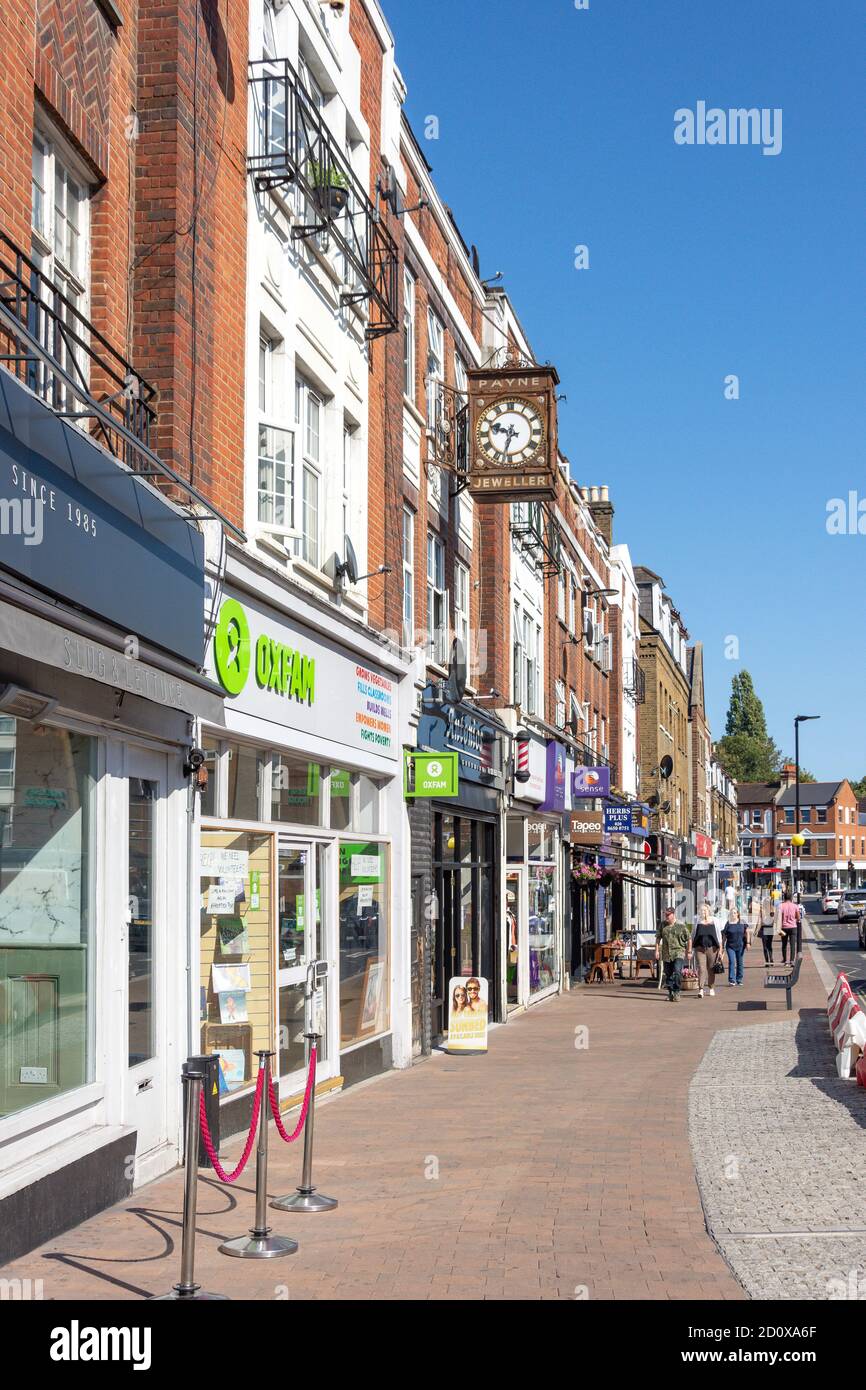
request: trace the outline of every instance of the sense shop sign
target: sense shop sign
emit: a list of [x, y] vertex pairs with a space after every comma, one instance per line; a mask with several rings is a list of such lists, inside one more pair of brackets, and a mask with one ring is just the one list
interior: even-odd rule
[[221, 605], [208, 653], [208, 666], [227, 695], [227, 707], [347, 746], [397, 759], [395, 682], [380, 669], [345, 652], [337, 644], [266, 608], [255, 600], [227, 595]]

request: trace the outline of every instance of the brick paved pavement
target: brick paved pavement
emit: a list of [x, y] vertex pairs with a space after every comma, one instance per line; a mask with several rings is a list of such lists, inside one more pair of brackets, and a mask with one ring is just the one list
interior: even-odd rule
[[836, 1076], [835, 1053], [824, 1013], [815, 1012], [796, 1020], [720, 1033], [713, 1040], [692, 1082], [690, 1093], [690, 1138], [709, 1227], [731, 1266], [753, 1298], [806, 1299], [846, 1296], [852, 1269], [866, 1286], [866, 1192], [863, 1177], [866, 1154], [866, 1090]]
[[[439, 1057], [357, 1088], [320, 1107], [317, 1117], [317, 1182], [342, 1202], [337, 1212], [308, 1217], [273, 1214], [275, 1230], [298, 1237], [301, 1251], [281, 1261], [236, 1261], [217, 1254], [219, 1240], [242, 1233], [252, 1221], [252, 1164], [231, 1193], [207, 1179], [200, 1182], [197, 1276], [205, 1287], [240, 1298], [443, 1299], [736, 1299], [746, 1297], [707, 1232], [689, 1146], [687, 1115], [689, 1084], [715, 1032], [780, 1020], [779, 992], [763, 995], [759, 950], [751, 950], [744, 989], [720, 989], [714, 999], [686, 996], [675, 1006], [647, 980], [584, 988], [545, 1003], [491, 1032], [489, 1055], [478, 1058]], [[6, 1267], [3, 1276], [43, 1278], [45, 1298], [130, 1299], [168, 1289], [178, 1276], [182, 1175], [177, 1171], [137, 1191], [131, 1198]], [[289, 1192], [299, 1178], [300, 1144], [288, 1152], [272, 1132], [271, 1193]], [[808, 958], [796, 1002], [819, 1009], [826, 997]], [[575, 1048], [575, 1029], [588, 1028], [588, 1048]], [[222, 1156], [230, 1162], [241, 1146], [235, 1141]]]

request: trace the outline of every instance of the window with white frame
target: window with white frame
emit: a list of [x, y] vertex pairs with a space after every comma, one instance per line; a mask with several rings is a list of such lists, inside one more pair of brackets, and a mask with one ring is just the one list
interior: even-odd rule
[[465, 361], [455, 349], [454, 359], [455, 379], [455, 389], [458, 394], [456, 405], [460, 409], [468, 403], [468, 371]]
[[402, 567], [403, 601], [402, 605], [403, 645], [409, 647], [413, 645], [415, 616], [414, 611], [414, 557], [415, 513], [408, 507], [404, 507], [402, 521]]
[[524, 663], [522, 615], [519, 605], [515, 604], [513, 609], [512, 624], [513, 628], [512, 657], [512, 701], [517, 706], [523, 706]]
[[349, 535], [351, 515], [353, 466], [356, 436], [356, 428], [349, 422], [344, 420], [343, 435], [342, 481], [341, 498], [342, 528], [341, 537]]
[[260, 524], [286, 537], [293, 530], [293, 479], [294, 433], [284, 425], [285, 400], [279, 387], [279, 374], [282, 361], [282, 342], [270, 334], [263, 323], [260, 328], [258, 362], [258, 398], [259, 418], [257, 427], [258, 445], [257, 518]]
[[454, 610], [454, 634], [460, 640], [464, 653], [468, 661], [469, 651], [469, 570], [458, 560], [455, 564]]
[[523, 613], [523, 642], [525, 669], [524, 686], [525, 711], [530, 714], [541, 714], [539, 694], [539, 653], [541, 642], [541, 628], [528, 613]]
[[558, 679], [555, 683], [555, 726], [561, 729], [565, 729], [566, 717], [566, 689], [565, 684]]
[[569, 631], [572, 635], [576, 634], [577, 592], [577, 585], [575, 576], [571, 573], [569, 587], [570, 591], [569, 596], [569, 608], [568, 627]]
[[299, 373], [296, 377], [295, 411], [301, 457], [300, 466], [301, 533], [300, 554], [307, 563], [318, 568], [320, 551], [320, 493], [322, 458], [322, 441], [324, 406], [321, 394]]
[[576, 734], [582, 722], [583, 715], [580, 703], [575, 692], [571, 691], [569, 699], [569, 720], [571, 724], [573, 734]]
[[445, 331], [441, 322], [432, 309], [428, 309], [427, 371], [426, 375], [427, 423], [429, 429], [435, 429], [439, 421], [441, 410], [441, 384], [444, 380], [445, 344]]
[[560, 622], [566, 624], [567, 606], [567, 586], [566, 575], [563, 569], [560, 569], [557, 578], [557, 617]]
[[[34, 134], [32, 152], [31, 256], [38, 270], [55, 285], [60, 295], [51, 306], [59, 319], [81, 338], [86, 338], [86, 327], [75, 315], [87, 318], [90, 280], [89, 249], [89, 210], [90, 188], [77, 163], [60, 138], [48, 127], [40, 124]], [[68, 345], [59, 334], [52, 331], [47, 346], [57, 361], [74, 378], [85, 385], [88, 379], [88, 359], [82, 348]], [[65, 405], [65, 392], [60, 402]]]
[[448, 620], [448, 598], [445, 586], [445, 550], [442, 542], [433, 532], [428, 532], [427, 543], [427, 614], [428, 658], [437, 664], [444, 665], [447, 660]]
[[403, 339], [404, 394], [411, 402], [415, 401], [415, 370], [416, 354], [415, 331], [415, 279], [408, 267], [404, 267]]

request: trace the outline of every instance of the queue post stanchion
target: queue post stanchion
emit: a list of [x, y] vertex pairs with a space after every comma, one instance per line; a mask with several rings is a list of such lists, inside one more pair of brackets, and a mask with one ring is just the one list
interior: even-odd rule
[[273, 1234], [272, 1229], [267, 1223], [268, 1109], [266, 1098], [269, 1094], [270, 1076], [270, 1062], [273, 1052], [261, 1049], [258, 1053], [260, 1070], [264, 1072], [262, 1087], [263, 1102], [260, 1107], [256, 1170], [255, 1223], [247, 1235], [231, 1239], [218, 1247], [220, 1254], [242, 1258], [267, 1259], [285, 1256], [295, 1253], [299, 1243], [293, 1239]]
[[[303, 1212], [317, 1212], [333, 1210], [338, 1206], [338, 1199], [326, 1196], [318, 1192], [312, 1182], [315, 1099], [315, 1086], [310, 1093], [304, 1129], [304, 1151], [301, 1183], [293, 1194], [277, 1199], [271, 1203], [271, 1208], [282, 1211]], [[321, 1035], [317, 1033], [310, 1033], [305, 1035], [311, 1046], [316, 1046], [317, 1053]]]
[[204, 1073], [190, 1070], [183, 1073], [182, 1082], [186, 1088], [185, 1175], [180, 1281], [169, 1293], [157, 1296], [151, 1301], [229, 1301], [227, 1295], [203, 1291], [194, 1277], [200, 1109]]
[[321, 1035], [318, 1030], [317, 990], [323, 986], [328, 974], [328, 967], [326, 961], [314, 961], [308, 966], [305, 993], [305, 1009], [308, 1064], [312, 1062], [312, 1082], [310, 1086], [304, 1123], [304, 1151], [301, 1183], [296, 1192], [271, 1203], [272, 1208], [283, 1211], [316, 1212], [334, 1210], [338, 1205], [338, 1200], [318, 1193], [312, 1181], [315, 1102], [315, 1060], [318, 1056]]

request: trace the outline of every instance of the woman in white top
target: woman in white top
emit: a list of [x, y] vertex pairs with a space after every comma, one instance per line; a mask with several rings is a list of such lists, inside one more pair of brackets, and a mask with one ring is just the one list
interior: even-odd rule
[[711, 996], [715, 995], [715, 976], [714, 967], [721, 951], [721, 937], [709, 904], [706, 900], [701, 905], [698, 919], [692, 934], [692, 949], [697, 960], [699, 975], [699, 997], [703, 997], [705, 987]]

